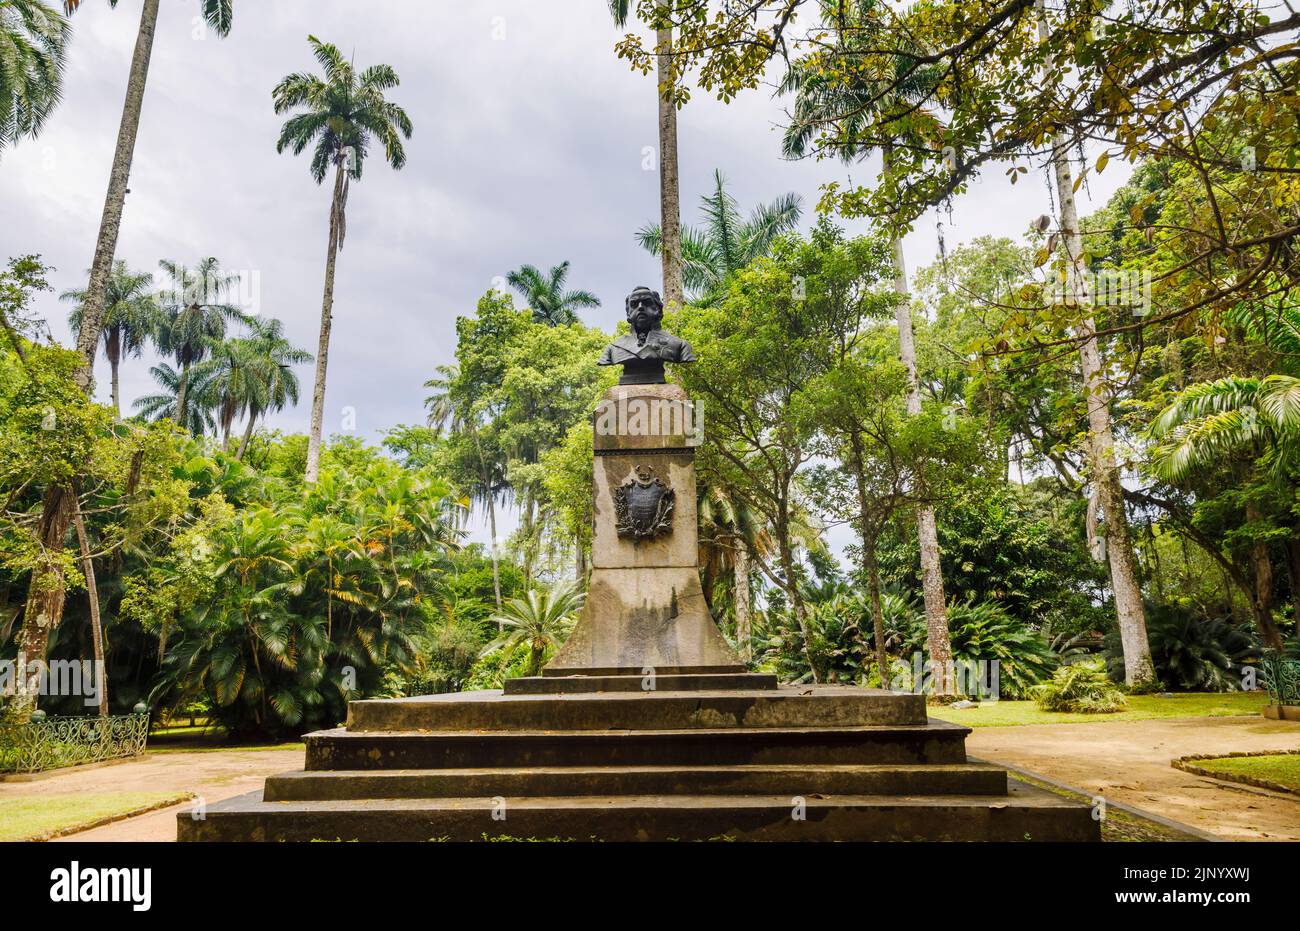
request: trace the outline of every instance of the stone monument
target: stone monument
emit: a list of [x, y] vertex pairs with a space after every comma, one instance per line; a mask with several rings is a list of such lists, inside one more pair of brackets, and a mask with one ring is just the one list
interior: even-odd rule
[[925, 695], [840, 686], [780, 686], [772, 674], [747, 671], [713, 623], [698, 576], [695, 453], [703, 432], [698, 409], [679, 387], [664, 383], [664, 363], [693, 363], [692, 347], [661, 329], [662, 303], [654, 291], [638, 287], [626, 300], [630, 333], [608, 346], [601, 363], [622, 366], [622, 377], [593, 413], [595, 522], [589, 596], [573, 632], [540, 676], [510, 679], [498, 690], [350, 702], [346, 726], [306, 734], [306, 768], [267, 779], [263, 790], [211, 804], [199, 818], [187, 811], [177, 814], [178, 839], [191, 841], [476, 840], [495, 837], [624, 840], [1098, 840], [1100, 831], [1090, 808], [1008, 778], [1006, 769], [966, 759], [964, 741], [970, 729], [927, 718]]
[[594, 528], [588, 597], [582, 614], [570, 637], [544, 671], [544, 676], [740, 673], [745, 669], [710, 617], [697, 572], [698, 549], [694, 455], [703, 434], [700, 409], [679, 386], [666, 384], [664, 362], [689, 363], [696, 361], [691, 345], [660, 328], [664, 308], [657, 292], [639, 286], [626, 299], [627, 318], [632, 330], [606, 347], [599, 364], [623, 366], [619, 384], [606, 393], [591, 416], [594, 435]]

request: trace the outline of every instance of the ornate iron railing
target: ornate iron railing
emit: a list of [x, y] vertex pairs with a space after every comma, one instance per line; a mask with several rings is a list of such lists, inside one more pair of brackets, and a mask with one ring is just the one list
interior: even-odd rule
[[1300, 660], [1289, 659], [1275, 652], [1265, 652], [1260, 661], [1260, 676], [1269, 695], [1270, 703], [1276, 705], [1300, 705]]
[[149, 730], [149, 716], [146, 712], [104, 717], [57, 717], [35, 722], [0, 726], [0, 773], [33, 773], [58, 768], [138, 755], [144, 752]]

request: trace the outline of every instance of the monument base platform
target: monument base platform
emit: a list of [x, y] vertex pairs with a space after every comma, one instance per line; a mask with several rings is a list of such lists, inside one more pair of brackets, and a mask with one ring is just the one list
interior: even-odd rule
[[[202, 821], [178, 814], [178, 839], [189, 841], [352, 841], [479, 840], [500, 837], [585, 840], [1099, 840], [1099, 826], [1088, 807], [1008, 779], [1005, 769], [966, 760], [964, 741], [970, 729], [927, 718], [923, 695], [843, 687], [772, 687], [765, 676], [704, 674], [682, 678], [683, 689], [632, 691], [622, 676], [608, 690], [590, 691], [608, 677], [538, 677], [510, 694], [494, 691], [351, 703], [347, 727], [308, 734], [305, 770], [269, 778], [263, 791], [210, 805]], [[570, 691], [540, 695], [527, 689], [569, 685]], [[760, 688], [735, 687], [756, 677]]]

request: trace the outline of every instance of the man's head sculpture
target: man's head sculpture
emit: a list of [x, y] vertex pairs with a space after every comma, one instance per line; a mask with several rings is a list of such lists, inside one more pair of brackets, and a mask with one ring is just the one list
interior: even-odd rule
[[687, 342], [661, 329], [663, 302], [658, 292], [643, 286], [634, 289], [625, 299], [625, 313], [633, 331], [619, 337], [606, 348], [600, 360], [600, 365], [619, 365], [624, 368], [619, 384], [660, 384], [664, 382], [664, 362], [687, 363], [696, 361], [693, 351]]
[[634, 331], [640, 334], [660, 327], [663, 315], [663, 302], [658, 292], [643, 286], [638, 286], [625, 299], [625, 314]]

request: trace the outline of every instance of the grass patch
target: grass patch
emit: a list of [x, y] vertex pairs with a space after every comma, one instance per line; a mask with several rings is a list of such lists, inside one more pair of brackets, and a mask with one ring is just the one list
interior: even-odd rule
[[1247, 715], [1259, 715], [1267, 701], [1267, 692], [1210, 693], [1176, 693], [1169, 697], [1154, 695], [1128, 695], [1126, 710], [1105, 714], [1091, 714], [1042, 711], [1034, 701], [1009, 701], [985, 702], [976, 707], [963, 709], [947, 707], [929, 709], [934, 717], [953, 723], [969, 727], [1072, 723], [1101, 723], [1179, 717], [1209, 717]]
[[181, 802], [192, 797], [191, 793], [130, 792], [132, 793], [88, 794], [75, 793], [27, 798], [0, 799], [0, 840], [5, 842], [43, 839], [90, 828], [109, 821]]
[[149, 737], [148, 753], [211, 752], [281, 750], [294, 750], [305, 751], [305, 744], [300, 741], [290, 741], [278, 744], [266, 743], [241, 744], [231, 741], [223, 728], [214, 727], [174, 728], [156, 731]]
[[1223, 757], [1202, 758], [1190, 757], [1174, 761], [1175, 767], [1197, 774], [1285, 792], [1300, 793], [1300, 752], [1256, 755], [1242, 754]]
[[276, 744], [243, 745], [221, 741], [219, 738], [210, 743], [182, 743], [174, 745], [155, 746], [151, 743], [148, 749], [148, 754], [197, 753], [290, 750], [305, 752], [306, 748], [304, 742], [289, 742]]

